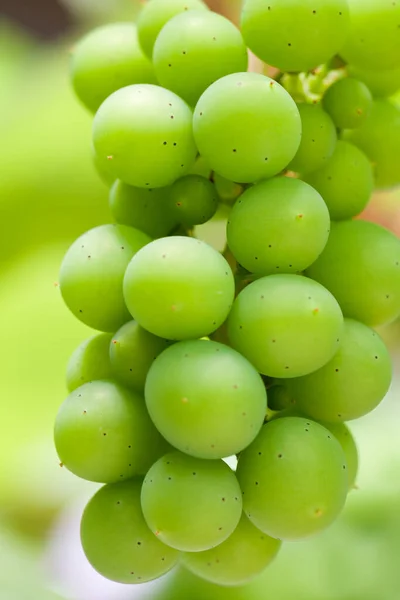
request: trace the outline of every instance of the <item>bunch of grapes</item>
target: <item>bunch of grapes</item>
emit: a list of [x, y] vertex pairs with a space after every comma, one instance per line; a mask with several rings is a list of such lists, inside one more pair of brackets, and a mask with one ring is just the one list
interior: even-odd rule
[[[357, 476], [357, 449], [346, 422], [372, 411], [384, 397], [392, 380], [389, 353], [375, 329], [400, 315], [400, 241], [386, 229], [358, 218], [375, 189], [400, 185], [400, 110], [387, 98], [400, 87], [400, 3], [384, 0], [246, 0], [239, 30], [226, 18], [209, 10], [201, 0], [149, 0], [135, 24], [113, 24], [93, 31], [77, 45], [72, 58], [72, 82], [79, 99], [94, 113], [93, 150], [97, 167], [110, 184], [110, 208], [114, 222], [86, 232], [68, 250], [61, 266], [60, 287], [65, 304], [79, 320], [100, 332], [82, 343], [72, 355], [66, 372], [69, 395], [57, 413], [54, 442], [63, 465], [79, 477], [104, 484], [87, 505], [81, 523], [82, 546], [92, 566], [106, 577], [125, 584], [155, 580], [179, 563], [196, 575], [220, 585], [242, 585], [264, 570], [278, 552], [282, 541], [303, 538], [325, 529], [338, 517]], [[227, 214], [225, 251], [221, 253], [197, 237], [198, 226], [209, 222], [217, 214]], [[262, 73], [248, 72], [248, 47], [260, 60]]]

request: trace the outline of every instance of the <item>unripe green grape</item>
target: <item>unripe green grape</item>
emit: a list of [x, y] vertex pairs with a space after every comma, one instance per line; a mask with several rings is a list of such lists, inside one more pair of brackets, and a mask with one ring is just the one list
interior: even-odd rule
[[339, 443], [327, 429], [314, 421], [296, 417], [288, 417], [274, 420], [265, 425], [252, 445], [239, 456], [237, 475], [243, 494], [244, 511], [253, 524], [268, 535], [284, 540], [292, 540], [306, 537], [325, 529], [338, 517], [345, 503], [348, 487], [347, 467], [343, 450]]
[[316, 262], [307, 271], [307, 275], [324, 285], [337, 299], [345, 316], [362, 322], [371, 326], [376, 326], [391, 322], [400, 315], [400, 240], [391, 232], [376, 224], [360, 220], [333, 223], [329, 240], [323, 252]]
[[71, 392], [80, 386], [90, 381], [110, 378], [112, 374], [109, 353], [109, 345], [113, 335], [106, 333], [102, 333], [91, 337], [83, 342], [75, 349], [68, 362], [66, 376], [67, 390]]
[[74, 91], [83, 104], [92, 112], [96, 112], [104, 100], [114, 92], [119, 89], [132, 84], [141, 83], [156, 83], [156, 78], [153, 66], [149, 59], [145, 56], [139, 44], [136, 26], [132, 23], [116, 23], [106, 25], [93, 30], [80, 40], [73, 50], [71, 65], [71, 77]]
[[255, 73], [237, 73], [222, 78], [210, 86], [201, 97], [196, 107], [194, 115], [194, 137], [200, 153], [217, 173], [229, 180], [241, 183], [250, 183], [275, 175], [284, 169], [293, 158], [300, 144], [301, 132], [301, 119], [295, 102], [282, 86], [266, 76]]
[[212, 173], [211, 169], [207, 163], [204, 158], [199, 155], [198, 156], [196, 160], [196, 161], [192, 167], [189, 172], [190, 175], [196, 175], [210, 179]]
[[400, 174], [398, 160], [400, 153], [400, 109], [388, 100], [378, 100], [374, 102], [370, 115], [363, 126], [358, 129], [344, 132], [344, 138], [357, 146], [366, 154], [373, 164], [375, 179], [375, 184], [377, 188], [391, 188], [397, 186], [400, 182]]
[[277, 378], [293, 378], [310, 373], [320, 368], [330, 360], [339, 348], [343, 325], [343, 317], [338, 303], [329, 291], [308, 278], [297, 275], [272, 275], [257, 280], [241, 291], [236, 299], [228, 319], [228, 334], [233, 347], [244, 355], [262, 374]]
[[389, 70], [371, 70], [364, 68], [360, 68], [350, 64], [347, 66], [347, 70], [350, 76], [359, 79], [365, 83], [375, 98], [384, 97], [388, 97], [392, 95], [400, 89], [400, 68], [397, 68]]
[[202, 93], [213, 83], [222, 77], [230, 74], [247, 70], [248, 62], [247, 50], [240, 32], [233, 23], [221, 15], [210, 11], [198, 10], [192, 10], [181, 13], [170, 20], [161, 31], [155, 43], [153, 53], [153, 64], [158, 79], [161, 85], [173, 91], [191, 105], [195, 105]]
[[141, 327], [134, 321], [130, 321], [122, 326], [112, 338], [112, 342], [109, 345], [109, 358], [113, 374], [116, 379], [128, 387], [132, 388], [140, 393], [144, 393], [144, 390], [147, 374], [153, 362], [160, 353], [168, 347], [169, 343], [167, 340], [157, 337], [147, 331]]
[[281, 546], [281, 541], [273, 538], [263, 533], [254, 526], [243, 513], [238, 526], [229, 538], [217, 547], [204, 552], [186, 553], [182, 555], [182, 562], [184, 566], [196, 575], [206, 580], [221, 586], [236, 586], [246, 584], [263, 571], [275, 557]]
[[93, 567], [102, 575], [108, 579], [124, 584], [142, 583], [156, 579], [169, 571], [178, 561], [179, 553], [165, 545], [152, 534], [143, 517], [140, 500], [142, 479], [133, 479], [125, 482], [110, 484], [103, 487], [94, 495], [85, 508], [81, 522], [81, 541], [86, 557]]
[[341, 49], [347, 36], [349, 25], [349, 12], [347, 0], [301, 0], [246, 0], [243, 9], [241, 20], [242, 32], [246, 43], [251, 50], [255, 54], [265, 62], [285, 72], [296, 72], [307, 71], [327, 61]]
[[251, 443], [261, 428], [267, 409], [267, 395], [262, 379], [253, 366], [241, 355], [227, 346], [213, 341], [195, 340], [175, 344], [165, 351], [154, 361], [147, 378], [145, 390], [146, 404], [151, 418], [159, 431], [174, 447], [192, 456], [207, 459], [217, 459], [237, 454]]
[[199, 225], [207, 222], [213, 217], [218, 207], [218, 196], [214, 184], [203, 176], [191, 174], [184, 177], [178, 180], [171, 186], [169, 198], [170, 202], [170, 209], [177, 221], [187, 226]]
[[268, 408], [274, 411], [284, 411], [290, 407], [292, 402], [292, 398], [286, 386], [277, 383], [268, 388]]
[[219, 197], [224, 204], [233, 205], [237, 199], [244, 191], [244, 187], [238, 184], [223, 177], [217, 173], [213, 173], [213, 180]]
[[348, 0], [350, 11], [350, 27], [345, 45], [340, 51], [340, 55], [348, 62], [362, 68], [381, 70], [398, 68], [400, 58], [400, 30], [397, 26], [400, 22], [400, 4], [392, 0]]
[[131, 318], [125, 304], [122, 291], [122, 284], [125, 270], [134, 254], [152, 240], [147, 235], [136, 229], [121, 225], [102, 225], [86, 232], [75, 241], [67, 252], [61, 265], [59, 283], [62, 296], [68, 307], [75, 316], [84, 323], [89, 326], [102, 331], [113, 332]]
[[370, 91], [366, 85], [361, 81], [350, 77], [346, 77], [337, 81], [330, 86], [325, 93], [322, 101], [325, 110], [332, 118], [336, 126], [341, 129], [355, 129], [361, 126], [366, 120], [372, 108], [373, 99]]
[[234, 280], [232, 272], [227, 262], [220, 253], [204, 242], [189, 237], [175, 236], [156, 240], [148, 245], [127, 268], [124, 280], [124, 297], [132, 317], [143, 327], [155, 335], [171, 340], [192, 339], [206, 336], [219, 328], [225, 320], [232, 306], [234, 295]]
[[337, 138], [336, 129], [332, 120], [328, 114], [323, 110], [319, 104], [311, 104], [301, 103], [297, 105], [300, 114], [302, 126], [302, 135], [299, 148], [294, 158], [288, 166], [290, 170], [303, 174], [309, 173], [323, 166], [333, 154], [336, 144]]
[[313, 263], [321, 253], [327, 242], [330, 229], [329, 213], [324, 201], [318, 192], [300, 180], [286, 177], [277, 177], [257, 184], [245, 191], [235, 204], [228, 219], [227, 230], [228, 246], [238, 262], [250, 272], [263, 274], [282, 273], [295, 273], [303, 270]]
[[178, 452], [174, 452], [165, 455], [150, 468], [144, 480], [141, 497], [142, 510], [147, 524], [159, 540], [172, 547], [182, 551], [193, 552], [208, 550], [225, 541], [235, 530], [240, 520], [242, 512], [242, 504], [241, 491], [234, 472], [221, 460], [215, 461], [197, 459]]
[[56, 418], [54, 434], [55, 444], [60, 460], [66, 468], [79, 477], [92, 481], [103, 483], [110, 483], [140, 475], [144, 475], [153, 462], [168, 451], [169, 446], [154, 427], [146, 410], [143, 398], [133, 391], [111, 381], [100, 380], [87, 383], [73, 391], [62, 404]]
[[198, 10], [202, 9], [207, 11], [207, 7], [202, 0], [149, 0], [142, 9], [139, 15], [137, 22], [139, 41], [143, 50], [148, 57], [152, 58], [154, 44], [160, 32], [166, 23], [175, 16], [186, 11], [195, 9]]
[[338, 351], [331, 361], [317, 371], [306, 376], [289, 380], [287, 384], [291, 395], [296, 404], [303, 413], [317, 420], [335, 423], [359, 418], [375, 409], [385, 396], [391, 383], [392, 371], [390, 355], [384, 343], [376, 332], [359, 322], [351, 319], [345, 319], [341, 345]]
[[130, 185], [145, 188], [155, 188], [168, 186], [188, 171], [194, 162], [197, 153], [192, 134], [192, 113], [187, 104], [173, 92], [154, 85], [137, 84], [123, 88], [115, 92], [104, 101], [95, 116], [93, 126], [93, 143], [100, 160], [108, 159], [110, 172], [117, 178]]
[[169, 188], [146, 189], [134, 187], [117, 180], [111, 188], [109, 197], [110, 209], [113, 217], [117, 223], [134, 227], [154, 238], [166, 236], [177, 226], [178, 221], [174, 216], [169, 205]]
[[339, 140], [336, 145], [333, 155], [321, 168], [305, 176], [304, 180], [319, 192], [327, 205], [332, 220], [343, 220], [360, 214], [368, 203], [372, 194], [374, 185], [373, 169], [366, 155], [354, 145], [348, 142]]

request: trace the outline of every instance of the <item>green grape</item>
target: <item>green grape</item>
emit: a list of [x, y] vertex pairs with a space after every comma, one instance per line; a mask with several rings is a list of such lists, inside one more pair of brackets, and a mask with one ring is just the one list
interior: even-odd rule
[[134, 321], [130, 321], [122, 326], [112, 338], [112, 342], [109, 346], [109, 357], [114, 376], [122, 383], [128, 387], [134, 389], [140, 393], [144, 392], [145, 383], [148, 371], [153, 362], [160, 353], [168, 347], [169, 343], [167, 340], [157, 337], [147, 331], [141, 327]]
[[180, 14], [171, 19], [164, 27], [160, 33], [155, 43], [153, 53], [153, 62], [155, 71], [160, 84], [176, 93], [191, 105], [195, 105], [202, 93], [213, 83], [222, 77], [230, 74], [247, 70], [248, 62], [247, 50], [240, 32], [231, 21], [214, 12], [201, 10], [191, 10]]
[[214, 184], [203, 176], [191, 174], [184, 177], [176, 181], [171, 187], [170, 193], [171, 211], [177, 221], [187, 226], [199, 225], [208, 222], [214, 215], [218, 207], [218, 196]]
[[242, 512], [241, 491], [234, 472], [221, 460], [211, 461], [194, 458], [178, 452], [172, 452], [159, 459], [150, 469], [144, 480], [141, 497], [142, 509], [147, 524], [159, 540], [172, 547], [182, 551], [193, 552], [208, 550], [225, 541], [233, 532], [239, 523]]
[[312, 104], [300, 103], [298, 106], [302, 124], [302, 136], [299, 148], [294, 158], [288, 166], [290, 170], [304, 174], [310, 173], [323, 166], [332, 155], [336, 146], [337, 136], [335, 127], [333, 122], [329, 115], [323, 110], [319, 104]]
[[252, 445], [240, 455], [237, 470], [237, 476], [242, 490], [244, 511], [256, 527], [270, 536], [285, 540], [292, 540], [306, 537], [326, 528], [337, 518], [345, 503], [348, 487], [347, 467], [344, 453], [339, 443], [327, 429], [319, 424], [307, 419], [296, 417], [289, 417], [273, 420], [265, 425]]
[[207, 10], [207, 7], [202, 0], [149, 0], [145, 5], [139, 15], [137, 23], [139, 40], [141, 46], [146, 55], [150, 58], [152, 58], [154, 44], [160, 32], [166, 23], [176, 15], [192, 9], [201, 10], [199, 9]]
[[345, 319], [341, 345], [338, 351], [330, 362], [314, 373], [287, 381], [289, 391], [297, 406], [303, 413], [317, 420], [336, 423], [356, 419], [372, 411], [379, 404], [386, 394], [390, 386], [392, 375], [391, 359], [388, 351], [378, 334], [363, 324], [351, 319]]
[[190, 339], [203, 337], [218, 329], [226, 319], [233, 303], [234, 293], [234, 280], [232, 272], [227, 262], [220, 253], [204, 242], [189, 237], [175, 236], [157, 240], [148, 245], [129, 265], [126, 271], [124, 282], [124, 295], [127, 306], [133, 318], [143, 327], [155, 335], [171, 340]]
[[102, 225], [86, 232], [75, 241], [66, 253], [61, 266], [59, 282], [62, 296], [69, 309], [80, 320], [89, 326], [102, 331], [113, 332], [129, 320], [130, 316], [125, 304], [122, 291], [122, 284], [125, 270], [134, 254], [151, 240], [146, 234], [133, 228], [121, 225]]
[[110, 210], [117, 223], [134, 227], [154, 238], [166, 236], [177, 226], [178, 221], [174, 216], [169, 205], [169, 188], [146, 189], [134, 187], [126, 184], [118, 180], [113, 185], [110, 192]]
[[319, 192], [327, 205], [332, 220], [340, 220], [347, 219], [361, 213], [368, 203], [372, 194], [374, 185], [373, 169], [366, 155], [354, 145], [348, 142], [340, 140], [336, 145], [333, 155], [323, 167], [305, 176], [304, 180]]
[[344, 43], [348, 32], [349, 22], [349, 12], [347, 0], [276, 0], [245, 0], [241, 21], [243, 37], [250, 50], [265, 62], [285, 72], [294, 72], [307, 71], [327, 61], [339, 51]]
[[324, 109], [332, 118], [336, 126], [341, 129], [355, 129], [361, 126], [366, 120], [372, 109], [373, 99], [371, 92], [363, 82], [350, 77], [346, 77], [338, 80], [329, 87], [325, 93], [322, 101]]
[[102, 333], [94, 336], [81, 343], [75, 350], [68, 361], [66, 377], [67, 388], [70, 393], [80, 386], [90, 381], [110, 378], [112, 374], [109, 353], [109, 346], [113, 335], [106, 333]]
[[261, 428], [267, 409], [267, 399], [266, 392], [262, 379], [253, 366], [241, 355], [229, 347], [213, 341], [197, 340], [177, 343], [165, 351], [154, 361], [147, 378], [145, 390], [146, 403], [151, 419], [163, 436], [176, 448], [190, 455], [205, 459], [215, 459], [227, 457], [238, 453], [251, 443]]
[[295, 102], [282, 86], [266, 76], [255, 73], [237, 73], [222, 78], [210, 86], [201, 97], [195, 109], [193, 125], [195, 139], [200, 153], [218, 174], [229, 180], [242, 183], [250, 183], [275, 175], [284, 169], [293, 158], [299, 146], [301, 137], [301, 119]]
[[330, 360], [339, 348], [343, 325], [343, 317], [339, 306], [334, 297], [323, 287], [310, 279], [297, 275], [272, 275], [253, 282], [241, 292], [236, 299], [228, 320], [228, 333], [232, 346], [252, 362], [259, 372], [270, 377], [283, 378], [290, 378], [308, 374], [320, 368]]
[[358, 320], [370, 326], [382, 325], [390, 322], [400, 315], [400, 240], [391, 232], [376, 224], [360, 220], [333, 223], [329, 240], [321, 256], [307, 271], [307, 275], [324, 285], [337, 299], [345, 316]]
[[400, 109], [388, 100], [378, 100], [373, 103], [372, 110], [369, 117], [360, 129], [344, 132], [344, 138], [357, 146], [366, 154], [373, 164], [375, 177], [375, 185], [379, 188], [390, 188], [399, 185], [400, 181], [400, 175], [398, 159], [400, 152]]
[[144, 54], [139, 44], [136, 26], [132, 23], [117, 23], [106, 25], [93, 30], [82, 39], [73, 50], [71, 65], [71, 77], [74, 91], [83, 104], [92, 112], [96, 112], [105, 99], [117, 90], [129, 85], [139, 83], [156, 83], [156, 78], [153, 66], [150, 61]]
[[196, 575], [217, 585], [230, 586], [244, 585], [262, 572], [273, 560], [281, 547], [281, 541], [270, 537], [259, 530], [251, 523], [247, 517], [243, 514], [238, 526], [227, 540], [215, 548], [203, 552], [185, 553], [182, 558], [183, 565]]
[[178, 561], [179, 553], [158, 540], [148, 528], [143, 516], [140, 499], [142, 481], [138, 479], [133, 479], [128, 481], [106, 485], [99, 490], [88, 503], [84, 511], [81, 522], [81, 540], [83, 549], [88, 560], [99, 573], [110, 580], [126, 584], [141, 583], [155, 579], [168, 572]]
[[100, 160], [108, 159], [110, 173], [115, 177], [130, 185], [145, 188], [155, 188], [168, 186], [192, 167], [197, 154], [192, 133], [192, 114], [187, 104], [180, 98], [170, 91], [154, 85], [131, 85], [116, 91], [104, 101], [94, 118], [93, 129], [93, 143]]
[[268, 388], [268, 408], [274, 411], [283, 411], [291, 406], [292, 400], [290, 393], [288, 391], [286, 386], [277, 383]]
[[204, 158], [199, 155], [198, 156], [196, 160], [196, 161], [192, 167], [189, 172], [190, 175], [196, 175], [210, 179], [212, 174], [212, 172], [209, 166], [205, 160]]
[[365, 83], [375, 98], [376, 97], [387, 97], [392, 95], [400, 89], [400, 68], [397, 68], [389, 70], [372, 70], [356, 67], [353, 65], [348, 65], [347, 70], [350, 76], [358, 79]]
[[56, 448], [60, 459], [65, 467], [79, 477], [95, 482], [110, 483], [140, 475], [144, 475], [153, 462], [168, 451], [168, 446], [154, 427], [148, 415], [142, 397], [111, 381], [100, 380], [87, 383], [73, 391], [62, 404], [56, 418], [54, 435]]
[[252, 273], [268, 274], [277, 273], [294, 273], [303, 270], [315, 261], [327, 243], [330, 227], [329, 212], [320, 194], [309, 185], [297, 179], [285, 177], [278, 177], [256, 184], [245, 191], [235, 204], [228, 219], [227, 230], [228, 246], [239, 263]]
[[229, 205], [233, 205], [236, 200], [243, 192], [244, 188], [240, 185], [221, 176], [216, 173], [213, 173], [213, 179], [217, 193], [222, 202]]
[[400, 60], [400, 30], [398, 26], [400, 22], [400, 4], [393, 0], [348, 0], [350, 11], [350, 28], [346, 42], [340, 53], [346, 61], [362, 68], [380, 70], [397, 68]]

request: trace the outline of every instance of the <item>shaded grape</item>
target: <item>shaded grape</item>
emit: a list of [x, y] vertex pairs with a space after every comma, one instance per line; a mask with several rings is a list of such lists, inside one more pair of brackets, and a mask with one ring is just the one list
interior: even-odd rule
[[84, 341], [75, 349], [68, 362], [66, 376], [66, 380], [68, 391], [71, 392], [83, 384], [93, 380], [104, 379], [111, 378], [112, 372], [109, 354], [109, 345], [113, 335], [106, 333], [102, 334], [98, 334]]

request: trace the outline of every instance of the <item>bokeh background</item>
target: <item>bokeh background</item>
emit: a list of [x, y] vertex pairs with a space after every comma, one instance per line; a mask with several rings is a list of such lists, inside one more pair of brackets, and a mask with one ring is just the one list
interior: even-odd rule
[[[352, 425], [362, 459], [357, 489], [351, 493], [343, 516], [325, 533], [308, 541], [285, 545], [278, 559], [257, 582], [243, 589], [219, 591], [180, 572], [156, 584], [137, 588], [113, 584], [102, 579], [87, 565], [79, 545], [79, 520], [81, 509], [97, 487], [76, 479], [60, 466], [53, 447], [52, 430], [55, 414], [66, 394], [64, 372], [69, 353], [92, 332], [73, 318], [63, 304], [57, 286], [58, 269], [64, 252], [76, 237], [93, 226], [108, 222], [107, 190], [92, 166], [90, 146], [91, 117], [74, 98], [68, 82], [68, 54], [78, 36], [93, 26], [114, 20], [132, 20], [140, 8], [140, 0], [0, 0], [0, 451], [0, 600], [134, 600], [145, 598], [157, 600], [257, 600], [273, 598], [279, 600], [400, 600], [400, 448], [398, 433], [400, 418], [400, 325], [396, 323], [381, 332], [392, 350], [396, 375], [389, 395], [375, 412]], [[400, 194], [395, 191], [375, 196], [363, 217], [380, 222], [400, 235]], [[240, 8], [240, 0], [214, 0], [213, 7], [236, 19]]]

